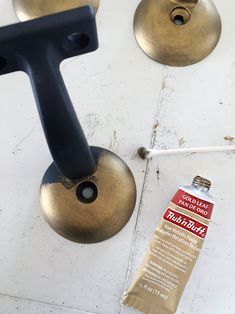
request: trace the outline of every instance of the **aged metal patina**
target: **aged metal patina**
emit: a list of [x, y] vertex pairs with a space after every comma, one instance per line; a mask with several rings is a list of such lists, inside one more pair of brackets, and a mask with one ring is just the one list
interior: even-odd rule
[[[136, 199], [136, 191], [134, 178], [128, 166], [116, 155], [104, 149], [92, 147], [93, 154], [97, 156], [97, 171], [92, 175], [81, 179], [68, 182], [67, 178], [60, 177], [58, 170], [52, 165], [53, 170], [49, 168], [43, 179], [40, 195], [40, 202], [45, 217], [50, 226], [58, 233], [64, 237], [73, 241], [83, 243], [93, 243], [105, 240], [113, 236], [117, 233], [126, 225], [132, 214]], [[55, 177], [51, 177], [51, 172], [55, 172]]]
[[71, 9], [88, 5], [91, 5], [96, 12], [97, 12], [99, 5], [100, 0], [46, 0], [13, 0], [15, 11], [20, 21], [25, 21], [48, 15], [59, 12]]
[[157, 0], [142, 0], [136, 11], [134, 21], [134, 32], [138, 43], [144, 52], [153, 59], [163, 64], [174, 66], [187, 66], [198, 62], [206, 57], [213, 51], [219, 40], [221, 33], [221, 19], [215, 6], [211, 0]]

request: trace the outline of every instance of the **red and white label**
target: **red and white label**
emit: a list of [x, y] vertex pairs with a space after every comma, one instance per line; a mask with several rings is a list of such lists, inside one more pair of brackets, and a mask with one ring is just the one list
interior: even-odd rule
[[208, 228], [208, 226], [192, 218], [174, 210], [170, 208], [168, 208], [165, 213], [163, 217], [164, 219], [165, 220], [188, 231], [201, 238], [204, 239], [206, 235]]
[[183, 190], [179, 189], [178, 191], [173, 198], [172, 201], [173, 204], [196, 214], [206, 219], [211, 219], [214, 206], [214, 204], [201, 199], [188, 193]]

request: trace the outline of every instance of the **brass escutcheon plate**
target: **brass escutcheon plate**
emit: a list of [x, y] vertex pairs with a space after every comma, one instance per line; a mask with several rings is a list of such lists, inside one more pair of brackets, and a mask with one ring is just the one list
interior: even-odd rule
[[135, 206], [136, 198], [136, 187], [134, 178], [128, 166], [118, 156], [107, 150], [96, 147], [92, 147], [92, 151], [97, 163], [97, 170], [95, 174], [89, 177], [74, 181], [61, 177], [57, 169], [54, 164], [49, 167], [43, 179], [40, 194], [40, 201], [42, 210], [48, 224], [60, 235], [70, 240], [81, 243], [93, 243], [103, 241], [110, 238], [116, 234], [126, 225], [132, 214]]
[[100, 0], [13, 0], [14, 9], [20, 21], [25, 21], [30, 20], [47, 15], [79, 7], [88, 5], [92, 6], [96, 13], [99, 6]]
[[211, 0], [202, 0], [198, 1], [190, 0], [142, 0], [136, 11], [134, 21], [134, 32], [138, 43], [144, 52], [153, 59], [163, 64], [174, 66], [187, 66], [198, 62], [208, 56], [216, 46], [220, 38], [222, 26], [219, 14], [215, 6]]

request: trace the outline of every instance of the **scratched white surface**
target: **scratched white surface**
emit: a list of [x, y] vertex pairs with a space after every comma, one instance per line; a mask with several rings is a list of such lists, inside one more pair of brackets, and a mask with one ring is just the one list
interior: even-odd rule
[[[137, 46], [132, 31], [132, 18], [139, 0], [127, 1], [102, 0], [97, 16], [100, 45], [100, 49], [91, 54], [64, 61], [61, 69], [72, 100], [90, 144], [105, 147], [117, 153], [129, 164], [137, 180], [138, 196], [136, 210], [127, 226], [114, 239], [95, 245], [78, 245], [63, 239], [52, 231], [44, 221], [39, 208], [38, 193], [41, 178], [51, 160], [41, 128], [28, 78], [25, 74], [17, 73], [0, 77], [0, 144], [1, 176], [0, 187], [0, 314], [94, 314], [128, 314], [136, 312], [120, 305], [121, 295], [132, 279], [146, 251], [151, 235], [167, 204], [179, 184], [188, 184], [195, 174], [207, 175], [214, 183], [212, 192], [218, 201], [208, 237], [198, 263], [184, 294], [177, 314], [222, 314], [232, 314], [235, 310], [235, 288], [231, 279], [235, 276], [233, 243], [235, 239], [233, 228], [235, 197], [233, 191], [235, 155], [222, 153], [158, 158], [148, 163], [140, 160], [134, 154], [140, 145], [168, 148], [226, 144], [224, 136], [235, 136], [235, 46], [234, 42], [235, 8], [233, 1], [215, 1], [223, 21], [223, 34], [217, 49], [205, 60], [198, 64], [187, 68], [171, 68], [156, 63], [146, 57]], [[13, 11], [11, 1], [0, 0], [0, 25], [6, 25], [17, 21]]]

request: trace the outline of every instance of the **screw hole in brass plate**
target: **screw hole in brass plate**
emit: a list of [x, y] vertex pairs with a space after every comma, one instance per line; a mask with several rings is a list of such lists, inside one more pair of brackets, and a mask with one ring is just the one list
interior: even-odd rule
[[98, 189], [95, 183], [94, 183], [90, 181], [84, 181], [78, 185], [76, 192], [77, 197], [79, 201], [86, 204], [89, 204], [94, 203], [98, 196]]
[[190, 13], [186, 8], [182, 7], [179, 7], [175, 8], [171, 11], [170, 16], [171, 21], [176, 25], [180, 26], [186, 24], [190, 19]]
[[184, 17], [180, 15], [178, 15], [174, 17], [174, 23], [177, 25], [183, 25], [184, 23]]

